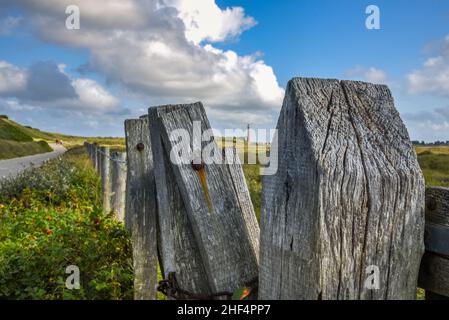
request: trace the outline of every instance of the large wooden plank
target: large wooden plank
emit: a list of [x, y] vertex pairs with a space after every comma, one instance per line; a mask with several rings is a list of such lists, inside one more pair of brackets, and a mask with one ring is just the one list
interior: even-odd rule
[[134, 296], [136, 300], [151, 300], [156, 299], [157, 295], [156, 289], [157, 285], [157, 232], [156, 217], [157, 211], [153, 161], [151, 149], [151, 143], [147, 118], [146, 119], [130, 120], [125, 121], [125, 127], [127, 154], [127, 179], [125, 221], [126, 226], [130, 230], [133, 249], [134, 279]]
[[421, 262], [419, 278], [419, 287], [425, 289], [426, 291], [447, 297], [449, 297], [449, 257], [441, 256], [430, 252], [426, 252]]
[[426, 190], [426, 221], [437, 225], [449, 227], [449, 188], [439, 187], [428, 187]]
[[[186, 137], [179, 142], [177, 137], [170, 136], [175, 130], [184, 129], [188, 136], [192, 136], [194, 121], [198, 121], [202, 132], [211, 128], [203, 107], [200, 102], [195, 104], [173, 107], [171, 111], [159, 115], [159, 126], [164, 146], [169, 155], [175, 145], [189, 155], [187, 163], [177, 164], [170, 162], [178, 187], [187, 210], [188, 217], [201, 255], [212, 292], [232, 292], [257, 276], [258, 268], [256, 249], [254, 244], [259, 240], [247, 231], [257, 227], [257, 222], [255, 216], [249, 217], [243, 214], [233, 183], [226, 164], [206, 164], [203, 168], [195, 170], [191, 163], [193, 159], [195, 147], [194, 140]], [[210, 146], [212, 154], [221, 157], [222, 152], [214, 141]], [[210, 142], [201, 142], [199, 147], [203, 150]], [[248, 223], [254, 227], [247, 227]]]
[[162, 143], [158, 120], [159, 116], [164, 113], [168, 112], [175, 107], [169, 106], [149, 109], [149, 122], [152, 150], [154, 161], [155, 183], [156, 181], [158, 212], [158, 244], [160, 256], [160, 263], [163, 274], [167, 278], [170, 273], [175, 273], [179, 287], [187, 291], [200, 295], [206, 296], [212, 294], [211, 290], [195, 238], [189, 222], [185, 206], [178, 187], [175, 180], [170, 164], [170, 160]]
[[[395, 107], [388, 87], [359, 82], [296, 78], [289, 82], [283, 106], [278, 123], [279, 169], [275, 175], [265, 177], [263, 183], [263, 204], [261, 218], [261, 254], [259, 298], [264, 299], [415, 299], [419, 264], [424, 250], [424, 179], [406, 129]], [[369, 289], [365, 284], [368, 266], [378, 266], [380, 285], [378, 290]]]
[[420, 269], [419, 282], [420, 287], [426, 289], [426, 299], [432, 300], [435, 299], [442, 299], [444, 295], [449, 300], [449, 189], [441, 187], [428, 187], [426, 190], [426, 222], [425, 241], [426, 253], [422, 260]]

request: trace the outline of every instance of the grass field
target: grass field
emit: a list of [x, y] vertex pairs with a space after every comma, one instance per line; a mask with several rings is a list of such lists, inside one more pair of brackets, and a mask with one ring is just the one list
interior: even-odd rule
[[438, 186], [449, 187], [449, 147], [417, 147], [418, 159], [424, 175], [427, 186]]
[[53, 150], [48, 144], [48, 143], [44, 141], [33, 142], [18, 142], [7, 140], [0, 140], [0, 160], [9, 159], [19, 157], [49, 152]]
[[31, 155], [53, 151], [46, 141], [35, 141], [34, 137], [28, 134], [26, 128], [15, 123], [6, 118], [0, 118], [0, 160]]

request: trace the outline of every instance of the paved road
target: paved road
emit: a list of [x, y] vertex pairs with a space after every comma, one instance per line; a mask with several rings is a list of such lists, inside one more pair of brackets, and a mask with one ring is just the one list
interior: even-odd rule
[[0, 179], [7, 177], [11, 177], [18, 174], [28, 168], [32, 166], [38, 167], [42, 165], [46, 161], [57, 157], [65, 152], [66, 150], [63, 146], [54, 144], [50, 144], [54, 151], [48, 153], [40, 154], [5, 160], [0, 160]]

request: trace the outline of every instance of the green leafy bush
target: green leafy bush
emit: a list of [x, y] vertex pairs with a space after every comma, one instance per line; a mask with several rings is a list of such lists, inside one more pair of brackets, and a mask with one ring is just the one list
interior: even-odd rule
[[[133, 280], [131, 247], [129, 237], [122, 224], [114, 220], [112, 216], [103, 214], [100, 202], [100, 185], [99, 180], [82, 149], [73, 149], [60, 159], [56, 159], [41, 168], [28, 171], [15, 179], [0, 183], [0, 299], [132, 299]], [[68, 265], [77, 265], [80, 270], [81, 290], [69, 290], [65, 288], [65, 282], [68, 275], [65, 271]]]

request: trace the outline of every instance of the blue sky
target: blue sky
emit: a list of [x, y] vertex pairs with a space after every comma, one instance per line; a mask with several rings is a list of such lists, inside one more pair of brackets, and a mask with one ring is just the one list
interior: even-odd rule
[[[26, 0], [6, 1], [0, 5], [0, 111], [21, 122], [47, 130], [84, 135], [123, 135], [123, 119], [142, 115], [148, 106], [166, 103], [179, 103], [197, 100], [204, 102], [213, 125], [219, 129], [245, 127], [248, 121], [255, 127], [267, 128], [275, 126], [285, 86], [290, 78], [297, 76], [363, 80], [388, 84], [396, 100], [396, 104], [414, 140], [449, 140], [449, 15], [449, 1], [399, 0], [373, 1], [351, 0], [302, 0], [263, 1], [247, 0], [164, 0], [162, 11], [152, 7], [154, 0], [129, 0], [123, 9], [119, 0], [90, 3], [86, 0], [41, 0], [39, 4]], [[81, 30], [65, 29], [65, 6], [76, 3], [81, 9]], [[365, 8], [372, 3], [380, 8], [381, 30], [367, 30]], [[45, 84], [55, 89], [60, 85], [67, 86], [67, 96], [56, 95]], [[41, 84], [34, 84], [28, 79], [43, 76]]]
[[[390, 0], [386, 1], [335, 0], [310, 0], [256, 1], [252, 0], [242, 1], [221, 0], [217, 2], [222, 6], [243, 6], [248, 14], [257, 18], [258, 25], [241, 35], [240, 41], [226, 44], [226, 46], [244, 54], [251, 53], [260, 50], [264, 52], [264, 60], [275, 69], [282, 86], [294, 75], [300, 75], [314, 77], [344, 77], [344, 71], [357, 65], [374, 66], [388, 71], [391, 76], [400, 77], [413, 68], [419, 68], [425, 59], [424, 47], [430, 43], [440, 41], [449, 33], [449, 1]], [[365, 8], [371, 4], [376, 4], [381, 10], [381, 30], [366, 30], [365, 25]]]

